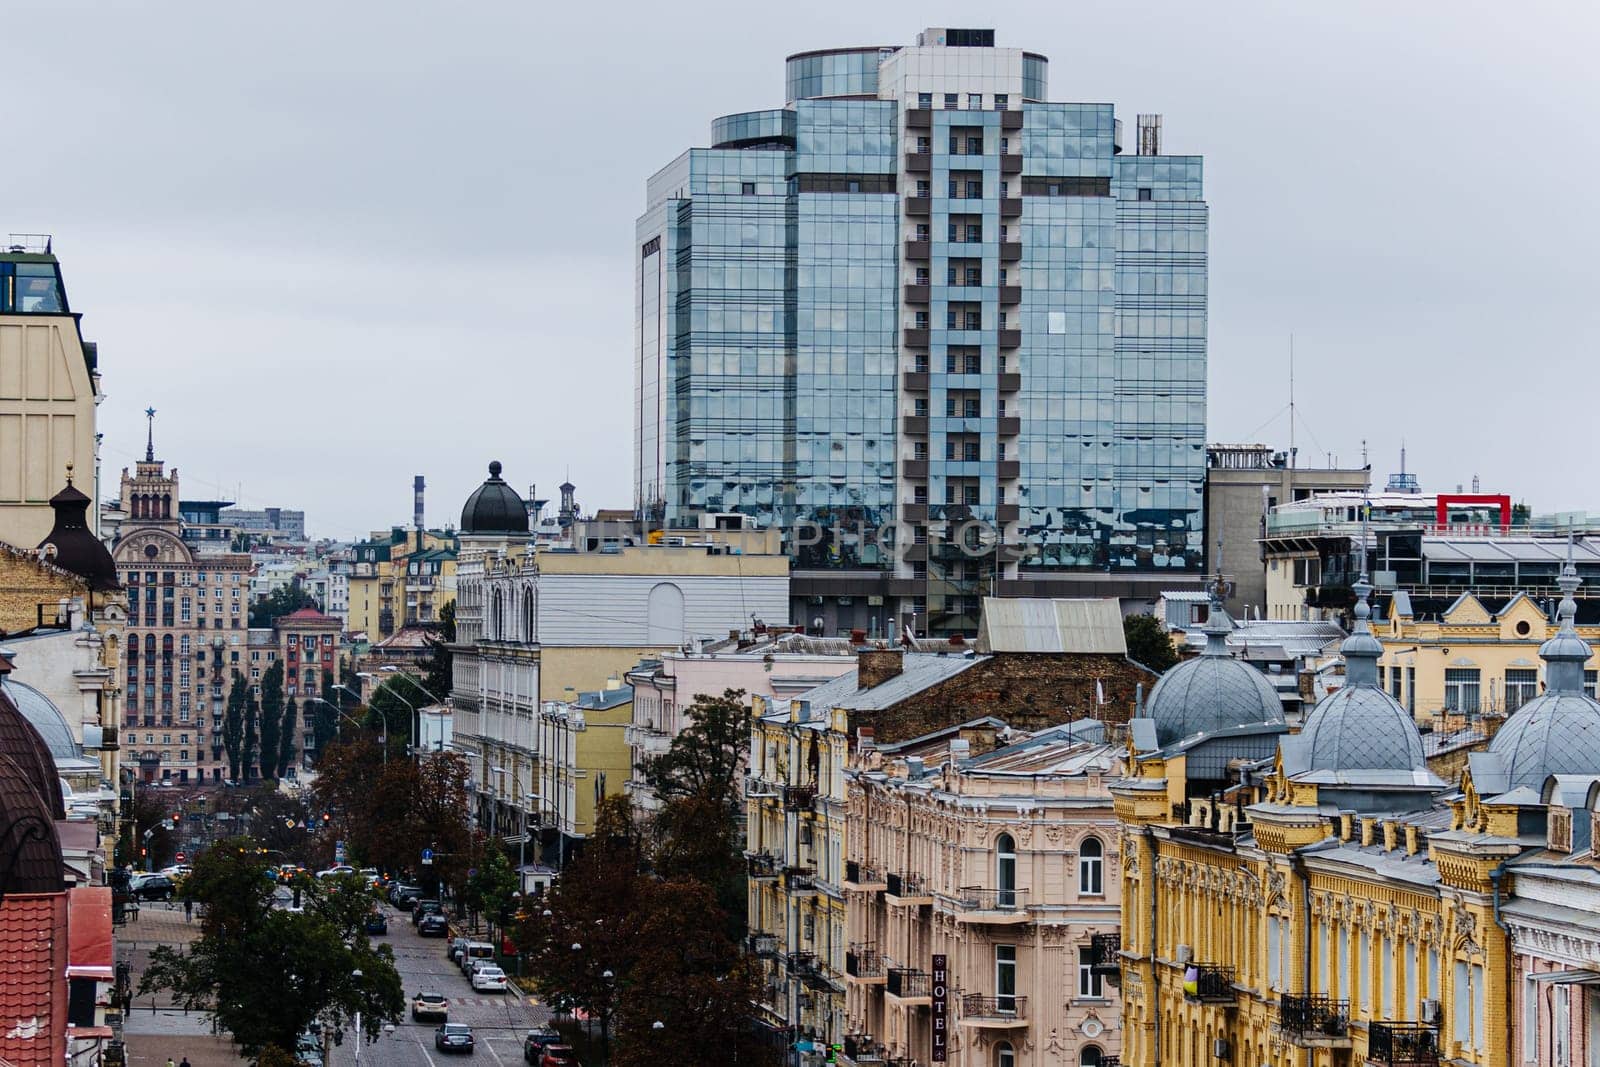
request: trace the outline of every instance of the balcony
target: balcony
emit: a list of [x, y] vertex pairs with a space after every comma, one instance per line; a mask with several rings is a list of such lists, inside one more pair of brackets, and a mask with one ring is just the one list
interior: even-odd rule
[[879, 872], [856, 861], [845, 861], [844, 888], [865, 891], [878, 891], [886, 888], [887, 883]]
[[1019, 130], [1023, 128], [1023, 121], [1024, 111], [1015, 109], [1009, 109], [1002, 112], [1001, 125], [1001, 130]]
[[848, 948], [845, 957], [845, 973], [849, 979], [865, 984], [883, 984], [886, 980], [886, 965], [883, 957], [873, 946], [854, 944]]
[[1002, 326], [998, 331], [998, 343], [1000, 348], [1015, 348], [1021, 345], [1021, 329]]
[[1006, 263], [1021, 261], [1022, 253], [1020, 235], [1003, 236], [1000, 245], [1000, 261]]
[[852, 1064], [880, 1063], [884, 1062], [887, 1050], [884, 1046], [869, 1035], [846, 1035], [843, 1039], [843, 1057]]
[[1092, 974], [1115, 979], [1120, 977], [1121, 969], [1120, 952], [1121, 954], [1120, 933], [1099, 933], [1091, 935], [1090, 952], [1090, 970]]
[[1183, 981], [1184, 998], [1192, 1003], [1233, 1005], [1236, 1001], [1236, 992], [1234, 988], [1235, 968], [1209, 964], [1192, 964], [1186, 969]]
[[1440, 1063], [1439, 1032], [1436, 1026], [1415, 1023], [1374, 1021], [1369, 1025], [1367, 1063], [1395, 1067], [1436, 1067]]
[[931, 211], [931, 196], [906, 196], [904, 202], [907, 216], [920, 217], [928, 216]]
[[928, 433], [928, 418], [924, 416], [907, 415], [902, 417], [902, 431], [908, 434], [924, 436]]
[[790, 812], [809, 812], [813, 807], [817, 799], [817, 787], [813, 784], [806, 785], [786, 785], [783, 789], [783, 802], [784, 810]]
[[784, 868], [785, 887], [788, 894], [800, 896], [812, 895], [817, 892], [817, 879], [814, 869], [808, 866], [794, 866]]
[[928, 505], [924, 503], [901, 503], [899, 507], [899, 517], [903, 522], [916, 523], [924, 523], [928, 521]]
[[787, 953], [784, 958], [785, 968], [790, 976], [803, 978], [816, 973], [818, 968], [818, 960], [816, 954], [811, 952], [797, 951]]
[[747, 855], [747, 868], [748, 876], [751, 880], [760, 881], [776, 879], [779, 873], [775, 857], [769, 853], [760, 852]]
[[997, 433], [1004, 436], [1014, 436], [1020, 433], [1020, 418], [1015, 416], [1002, 416], [997, 419]]
[[927, 1004], [931, 1003], [930, 978], [927, 972], [906, 968], [891, 968], [886, 972], [885, 993], [904, 1002]]
[[902, 385], [907, 391], [926, 392], [929, 387], [929, 373], [925, 371], [907, 371], [902, 373]]
[[1022, 215], [1023, 207], [1022, 199], [1014, 197], [1004, 197], [999, 200], [1001, 218], [1018, 218]]
[[761, 959], [776, 959], [778, 955], [778, 943], [776, 935], [764, 933], [750, 935], [747, 939], [747, 947], [751, 956]]
[[1279, 1029], [1290, 1042], [1301, 1048], [1351, 1048], [1349, 1002], [1322, 996], [1285, 996], [1279, 999]]
[[1029, 922], [1029, 915], [1026, 908], [1026, 889], [988, 889], [973, 887], [962, 887], [951, 897], [958, 923], [993, 925], [1011, 925]]
[[1000, 392], [1016, 392], [1020, 390], [1021, 384], [1021, 374], [1013, 373], [1000, 373], [997, 377], [998, 388]]
[[932, 129], [932, 109], [906, 109], [906, 125], [908, 129]]
[[1002, 175], [1013, 175], [1021, 173], [1023, 165], [1023, 157], [1018, 153], [1002, 153], [1000, 157], [1000, 170]]
[[997, 477], [1003, 480], [1014, 479], [1020, 477], [1020, 460], [998, 460], [997, 465]]
[[906, 154], [906, 172], [911, 173], [927, 173], [931, 172], [932, 153], [914, 153]]
[[1027, 997], [1013, 995], [991, 996], [970, 994], [961, 997], [961, 1024], [985, 1028], [1026, 1028], [1028, 1024], [1026, 1012]]
[[885, 899], [890, 905], [904, 906], [931, 905], [933, 901], [932, 895], [920, 875], [908, 873], [888, 873], [885, 879]]
[[906, 327], [903, 332], [905, 346], [913, 348], [926, 348], [929, 344], [929, 329], [925, 327]]
[[902, 473], [905, 478], [919, 480], [928, 478], [928, 461], [924, 459], [902, 459]]
[[909, 304], [925, 304], [929, 303], [931, 291], [930, 285], [926, 283], [916, 283], [903, 285], [903, 302]]
[[927, 240], [909, 239], [904, 242], [904, 258], [911, 261], [926, 261], [930, 259], [931, 251], [931, 242]]

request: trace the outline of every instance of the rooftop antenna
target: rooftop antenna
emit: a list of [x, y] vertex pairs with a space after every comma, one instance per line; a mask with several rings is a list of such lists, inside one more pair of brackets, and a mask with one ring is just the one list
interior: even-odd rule
[[145, 413], [147, 417], [147, 445], [146, 462], [154, 462], [153, 441], [153, 420], [156, 414], [156, 410], [152, 407], [148, 407]]
[[1292, 486], [1292, 473], [1295, 469], [1297, 452], [1296, 443], [1295, 365], [1294, 336], [1291, 332], [1289, 339], [1289, 412], [1291, 488]]

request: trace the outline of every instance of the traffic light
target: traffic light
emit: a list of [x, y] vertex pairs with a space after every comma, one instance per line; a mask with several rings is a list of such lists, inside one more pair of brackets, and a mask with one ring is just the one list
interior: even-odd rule
[[321, 815], [324, 826], [331, 824], [332, 817], [331, 812], [325, 811]]
[[175, 830], [179, 828], [181, 819], [181, 815], [178, 813], [174, 813], [170, 816], [172, 828]]

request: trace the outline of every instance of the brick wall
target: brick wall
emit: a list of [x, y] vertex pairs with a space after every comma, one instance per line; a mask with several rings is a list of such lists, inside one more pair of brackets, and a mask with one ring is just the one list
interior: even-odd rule
[[[1003, 719], [1017, 729], [1032, 730], [1081, 718], [1100, 718], [1107, 722], [1125, 723], [1134, 711], [1136, 685], [1144, 684], [1146, 695], [1158, 676], [1122, 657], [1103, 655], [1032, 653], [1000, 653], [884, 711], [852, 715], [852, 724], [875, 726], [878, 744], [896, 743], [964, 721], [992, 715]], [[1106, 704], [1096, 704], [1096, 680], [1102, 683]]]
[[0, 544], [0, 634], [23, 631], [39, 625], [38, 606], [42, 603], [48, 605], [47, 614], [52, 617], [58, 601], [64, 597], [81, 596], [87, 601], [87, 586], [81, 579], [41, 560], [33, 553]]

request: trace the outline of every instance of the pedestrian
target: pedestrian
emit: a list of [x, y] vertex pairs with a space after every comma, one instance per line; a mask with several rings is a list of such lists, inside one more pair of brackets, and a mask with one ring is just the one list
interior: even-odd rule
[[185, 1056], [182, 1060], [179, 1067], [191, 1067], [190, 1063]]
[[176, 1067], [176, 1064], [170, 1056], [166, 1062], [166, 1067]]
[[192, 920], [193, 901], [189, 899], [185, 899], [184, 904], [185, 918], [187, 922]]

